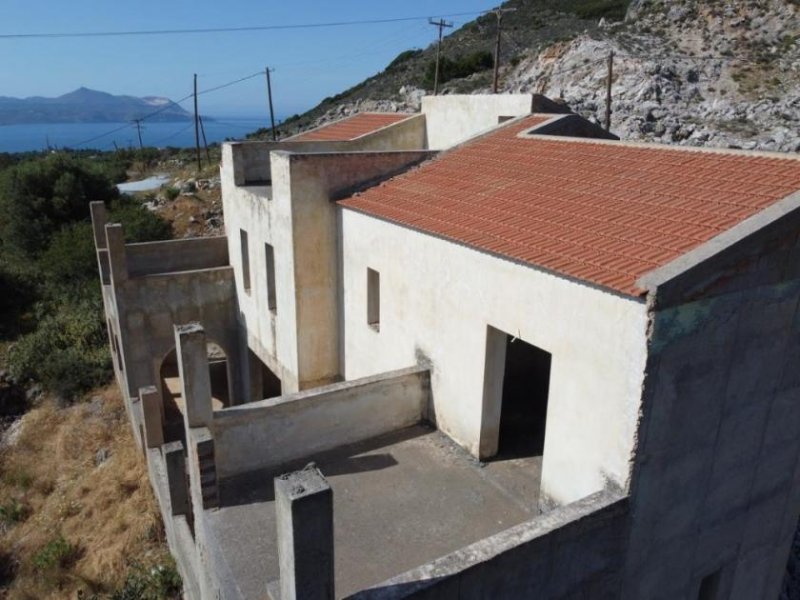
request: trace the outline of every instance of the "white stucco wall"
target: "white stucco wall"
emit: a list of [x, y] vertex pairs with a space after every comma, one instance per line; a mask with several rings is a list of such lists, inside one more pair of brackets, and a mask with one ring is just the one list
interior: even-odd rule
[[533, 98], [532, 94], [499, 94], [495, 95], [461, 95], [427, 96], [422, 98], [421, 111], [426, 118], [428, 149], [441, 150], [462, 142], [497, 125], [499, 117], [510, 116], [514, 117], [530, 114], [532, 110]]
[[[268, 194], [265, 188], [236, 187], [233, 180], [232, 162], [224, 153], [222, 175], [222, 193], [226, 232], [228, 239], [230, 264], [234, 268], [239, 306], [240, 320], [246, 328], [247, 344], [266, 365], [282, 379], [285, 392], [298, 391], [298, 381], [295, 290], [294, 281], [294, 260], [291, 207], [288, 198], [290, 193], [289, 160], [285, 157], [273, 156], [274, 186]], [[274, 247], [277, 312], [270, 311], [268, 304], [265, 242]], [[250, 259], [250, 292], [245, 291], [242, 279], [242, 260], [240, 230], [247, 231]], [[225, 144], [223, 152], [230, 153], [230, 146]]]
[[[347, 380], [405, 367], [422, 354], [432, 362], [432, 397], [438, 426], [476, 455], [481, 427], [487, 328], [495, 327], [552, 353], [552, 361], [541, 493], [556, 503], [569, 503], [604, 488], [609, 479], [624, 488], [627, 484], [640, 402], [646, 347], [646, 310], [643, 302], [619, 296], [347, 209], [340, 209], [342, 245], [344, 371]], [[379, 332], [367, 324], [367, 267], [380, 272], [381, 319]]]

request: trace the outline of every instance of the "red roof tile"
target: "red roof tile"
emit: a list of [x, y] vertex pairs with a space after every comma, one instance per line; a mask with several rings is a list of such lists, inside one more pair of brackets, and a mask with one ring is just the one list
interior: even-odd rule
[[407, 119], [415, 115], [399, 113], [360, 113], [299, 134], [288, 139], [288, 141], [347, 141], [352, 140], [382, 128]]
[[419, 167], [339, 203], [343, 206], [635, 296], [644, 292], [635, 285], [640, 276], [671, 261], [790, 194], [800, 189], [800, 160], [744, 153], [704, 152], [665, 147], [644, 147], [591, 141], [517, 137], [522, 132], [541, 124], [550, 117], [531, 116], [442, 154]]

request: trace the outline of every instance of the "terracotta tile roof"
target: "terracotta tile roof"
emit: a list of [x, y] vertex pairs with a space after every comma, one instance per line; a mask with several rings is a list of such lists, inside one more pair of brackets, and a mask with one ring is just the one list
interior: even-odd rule
[[301, 133], [288, 139], [290, 141], [348, 141], [409, 118], [415, 115], [400, 113], [358, 113], [358, 114], [339, 120], [312, 130]]
[[343, 206], [634, 296], [644, 292], [635, 285], [640, 276], [675, 259], [800, 188], [800, 160], [744, 153], [695, 151], [664, 147], [647, 147], [579, 140], [516, 137], [520, 133], [544, 122], [549, 117], [531, 116], [442, 154], [419, 167], [339, 203]]

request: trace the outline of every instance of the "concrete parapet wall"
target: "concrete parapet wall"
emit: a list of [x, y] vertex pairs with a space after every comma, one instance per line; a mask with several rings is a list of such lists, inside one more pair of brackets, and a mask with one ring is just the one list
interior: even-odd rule
[[605, 490], [564, 506], [478, 542], [349, 597], [358, 600], [395, 600], [403, 598], [489, 598], [496, 599], [541, 598], [610, 598], [619, 596], [622, 565], [627, 536], [628, 498]]
[[126, 245], [127, 264], [129, 276], [134, 277], [228, 266], [228, 245], [226, 236], [203, 238], [194, 238], [131, 244]]
[[427, 138], [428, 148], [438, 150], [445, 149], [462, 142], [497, 125], [500, 117], [514, 117], [530, 114], [533, 108], [534, 96], [530, 94], [505, 94], [487, 95], [461, 95], [425, 96], [422, 100], [422, 113], [426, 115]]
[[348, 382], [339, 383], [281, 397], [215, 411], [213, 423], [217, 471], [220, 479], [251, 471], [274, 468], [291, 461], [412, 425], [422, 420], [429, 393], [429, 371], [415, 367]]
[[231, 170], [234, 184], [238, 186], [266, 184], [272, 180], [270, 153], [277, 150], [296, 153], [359, 151], [394, 151], [423, 149], [427, 147], [425, 115], [415, 115], [408, 119], [393, 124], [352, 140], [346, 141], [300, 141], [260, 142], [242, 142], [226, 143], [223, 147], [223, 167]]

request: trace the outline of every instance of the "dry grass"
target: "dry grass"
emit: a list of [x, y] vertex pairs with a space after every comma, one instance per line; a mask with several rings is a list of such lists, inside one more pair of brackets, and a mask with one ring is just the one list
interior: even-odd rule
[[[83, 403], [62, 410], [48, 402], [26, 414], [22, 431], [15, 445], [0, 454], [0, 507], [7, 507], [4, 518], [0, 513], [0, 561], [12, 559], [16, 567], [13, 581], [0, 594], [10, 599], [59, 598], [107, 594], [123, 585], [132, 565], [171, 565], [156, 502], [150, 489], [143, 457], [134, 442], [119, 393], [114, 385], [96, 392], [103, 402]], [[96, 456], [103, 449], [109, 454], [107, 460], [97, 465]]]

